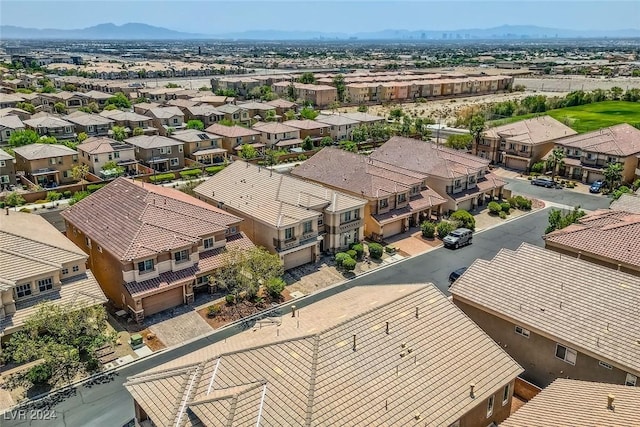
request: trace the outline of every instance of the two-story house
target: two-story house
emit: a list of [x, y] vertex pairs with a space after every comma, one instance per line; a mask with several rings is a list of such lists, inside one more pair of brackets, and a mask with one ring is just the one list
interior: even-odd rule
[[55, 93], [42, 93], [38, 94], [39, 98], [39, 103], [45, 111], [53, 112], [55, 104], [62, 103], [67, 111], [72, 112], [77, 110], [81, 107], [88, 105], [88, 100], [83, 93], [75, 92], [62, 91]]
[[342, 113], [341, 115], [347, 118], [358, 121], [360, 125], [372, 125], [378, 123], [385, 123], [386, 119], [383, 117], [371, 114], [364, 112], [353, 112], [351, 113]]
[[618, 125], [560, 139], [555, 142], [555, 147], [562, 149], [566, 155], [563, 161], [563, 166], [559, 168], [559, 175], [589, 183], [605, 179], [604, 170], [609, 163], [618, 163], [623, 166], [622, 175], [622, 181], [626, 183], [632, 182], [636, 178], [640, 151], [640, 130], [628, 124], [624, 123]]
[[241, 219], [176, 190], [121, 178], [119, 178], [63, 212], [67, 236], [89, 255], [89, 265], [108, 298], [115, 306], [128, 311], [139, 323], [146, 316], [174, 307], [194, 302], [194, 294], [198, 289], [213, 290], [215, 286], [209, 279], [215, 270], [223, 266], [225, 261], [225, 248], [252, 248], [253, 244], [239, 229]]
[[185, 129], [184, 114], [178, 107], [157, 107], [155, 108], [150, 108], [146, 114], [147, 115], [152, 118], [154, 127], [155, 127], [159, 130], [160, 134], [166, 136], [177, 130]]
[[329, 251], [333, 252], [348, 248], [351, 243], [361, 241], [364, 236], [364, 208], [367, 201], [286, 175], [277, 173], [264, 168], [240, 161], [236, 161], [194, 189], [197, 197], [244, 219], [241, 228], [253, 242], [279, 255], [283, 262], [285, 270], [316, 261], [321, 251]]
[[73, 305], [78, 308], [106, 303], [106, 297], [86, 264], [88, 256], [41, 216], [18, 212], [7, 209], [0, 216], [0, 294], [0, 338], [4, 339], [9, 335], [21, 329], [26, 319], [38, 310], [42, 302], [60, 305]]
[[7, 144], [13, 132], [20, 130], [24, 130], [25, 126], [22, 121], [17, 115], [13, 115], [0, 116], [0, 143]]
[[284, 116], [285, 112], [292, 111], [297, 112], [298, 108], [298, 104], [294, 102], [279, 98], [265, 103], [275, 108], [277, 116]]
[[107, 136], [112, 127], [114, 121], [106, 117], [96, 114], [91, 114], [81, 111], [77, 111], [64, 117], [67, 121], [74, 124], [76, 134], [84, 133], [88, 136]]
[[248, 144], [259, 150], [264, 149], [264, 144], [260, 143], [261, 134], [256, 130], [235, 125], [233, 126], [226, 126], [218, 124], [214, 124], [206, 128], [206, 132], [221, 136], [222, 138], [222, 147], [229, 152], [235, 152], [235, 148]]
[[15, 158], [4, 151], [5, 150], [0, 149], [0, 191], [4, 190], [10, 186], [16, 184], [15, 163]]
[[211, 125], [217, 123], [225, 118], [225, 114], [214, 107], [210, 105], [206, 104], [197, 105], [183, 108], [182, 109], [185, 115], [185, 121], [194, 120], [200, 120], [206, 127]]
[[134, 173], [137, 162], [135, 155], [135, 150], [133, 146], [107, 137], [91, 137], [76, 147], [79, 154], [79, 158], [80, 162], [87, 165], [91, 173], [98, 174], [103, 170], [106, 163], [114, 162], [119, 166], [124, 168], [126, 173]]
[[425, 220], [440, 216], [447, 200], [427, 185], [427, 175], [376, 161], [368, 157], [331, 147], [325, 147], [302, 164], [292, 170], [291, 175], [368, 200], [364, 212], [365, 235], [375, 240], [380, 240], [403, 232], [418, 225]]
[[17, 108], [13, 107], [15, 108], [0, 108], [0, 117], [11, 116], [16, 116], [22, 121], [29, 119], [32, 115], [28, 112], [24, 110]]
[[242, 110], [247, 112], [248, 117], [253, 122], [258, 121], [262, 121], [271, 114], [275, 117], [276, 113], [276, 107], [266, 103], [257, 102], [251, 101], [253, 102], [238, 103], [236, 106]]
[[152, 118], [133, 112], [128, 112], [117, 110], [105, 110], [100, 113], [101, 116], [106, 117], [114, 121], [113, 126], [120, 126], [125, 128], [126, 132], [131, 136], [136, 129], [141, 129], [144, 135], [157, 135], [159, 130], [153, 127]]
[[487, 129], [482, 135], [478, 141], [474, 140], [471, 153], [484, 159], [488, 159], [491, 163], [503, 165], [508, 168], [524, 171], [529, 170], [532, 165], [542, 160], [543, 156], [552, 149], [556, 140], [560, 138], [577, 134], [574, 130], [555, 119], [545, 115]]
[[284, 123], [272, 122], [260, 122], [255, 124], [252, 128], [260, 133], [260, 141], [270, 149], [283, 146], [283, 145], [288, 146], [301, 143], [300, 134], [299, 130]]
[[312, 120], [305, 119], [303, 120], [289, 120], [282, 123], [288, 126], [299, 130], [299, 138], [303, 140], [308, 137], [309, 137], [316, 143], [325, 137], [330, 136], [331, 125]]
[[157, 135], [141, 135], [129, 138], [124, 141], [134, 147], [135, 157], [141, 163], [159, 172], [164, 172], [183, 169], [185, 165], [184, 158], [184, 143], [175, 139]]
[[221, 147], [222, 137], [208, 132], [194, 129], [184, 129], [171, 134], [170, 138], [180, 141], [184, 144], [184, 156], [203, 164], [212, 164], [223, 163], [227, 158], [227, 151]]
[[336, 141], [349, 140], [351, 137], [352, 130], [358, 126], [360, 122], [340, 114], [335, 114], [331, 115], [319, 115], [315, 120], [330, 126], [329, 135]]
[[46, 115], [41, 117], [33, 118], [24, 121], [26, 128], [31, 129], [37, 132], [39, 136], [50, 136], [54, 137], [58, 140], [68, 140], [75, 139], [76, 136], [74, 124], [62, 119], [58, 117]]
[[230, 121], [236, 124], [242, 124], [240, 125], [250, 126], [252, 121], [249, 115], [249, 110], [240, 108], [236, 105], [232, 104], [227, 104], [216, 107], [216, 109], [224, 114], [224, 120]]
[[450, 211], [454, 211], [460, 209], [471, 210], [496, 198], [501, 198], [503, 188], [507, 183], [494, 174], [489, 172], [489, 160], [484, 159], [433, 143], [404, 137], [393, 137], [373, 152], [369, 157], [382, 163], [399, 167], [427, 175], [426, 183], [438, 194], [446, 198], [447, 202], [444, 208]]
[[71, 172], [74, 167], [78, 165], [78, 152], [66, 146], [58, 144], [44, 144], [36, 143], [14, 148], [14, 152], [16, 163], [15, 165], [16, 171], [24, 172], [27, 178], [33, 182], [43, 187], [48, 187], [76, 182]]
[[516, 250], [502, 249], [492, 260], [477, 259], [450, 288], [455, 304], [461, 309], [525, 369], [523, 379], [545, 388], [557, 378], [568, 378], [633, 386], [639, 386], [640, 362], [638, 355], [638, 338], [640, 334], [640, 325], [634, 303], [640, 292], [640, 277], [635, 276], [525, 243]]
[[87, 91], [89, 92], [84, 92], [83, 95], [87, 100], [88, 104], [92, 103], [96, 103], [100, 109], [105, 108], [107, 100], [113, 97], [114, 95], [94, 90]]

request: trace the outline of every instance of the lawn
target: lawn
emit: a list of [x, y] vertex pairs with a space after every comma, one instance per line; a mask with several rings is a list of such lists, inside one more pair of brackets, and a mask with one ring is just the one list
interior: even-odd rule
[[[546, 114], [568, 125], [579, 133], [583, 133], [622, 123], [628, 123], [640, 128], [640, 103], [635, 102], [617, 101], [606, 101], [595, 103], [547, 111]], [[518, 121], [534, 117], [540, 114], [527, 114], [497, 121], [491, 122], [491, 126], [495, 126]]]

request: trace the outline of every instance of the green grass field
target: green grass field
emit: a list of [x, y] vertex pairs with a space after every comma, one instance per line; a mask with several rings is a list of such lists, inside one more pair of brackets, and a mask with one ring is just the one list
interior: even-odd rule
[[495, 126], [514, 122], [545, 114], [549, 115], [563, 123], [568, 125], [579, 133], [583, 133], [622, 123], [628, 123], [633, 126], [640, 127], [640, 103], [636, 102], [614, 101], [606, 101], [602, 102], [548, 111], [541, 114], [530, 114], [508, 118], [491, 122], [491, 126]]

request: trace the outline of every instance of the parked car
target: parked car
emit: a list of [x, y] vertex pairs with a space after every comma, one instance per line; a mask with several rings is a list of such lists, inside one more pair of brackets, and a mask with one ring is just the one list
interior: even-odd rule
[[458, 248], [472, 243], [472, 231], [468, 229], [464, 228], [458, 228], [450, 233], [444, 237], [443, 242], [445, 247]]
[[532, 178], [531, 184], [533, 185], [542, 186], [547, 188], [551, 188], [556, 186], [555, 182], [552, 180], [548, 178], [541, 177], [537, 177], [533, 179]]
[[449, 278], [449, 288], [467, 269], [467, 267], [462, 267], [457, 269], [450, 273]]
[[605, 182], [602, 180], [596, 180], [591, 184], [590, 189], [589, 188], [590, 193], [600, 193], [601, 191], [605, 186]]

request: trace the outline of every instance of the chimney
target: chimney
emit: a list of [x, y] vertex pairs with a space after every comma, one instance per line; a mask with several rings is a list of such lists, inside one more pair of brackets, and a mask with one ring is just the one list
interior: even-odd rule
[[614, 399], [615, 399], [615, 395], [611, 394], [608, 394], [607, 401], [607, 409], [612, 410], [612, 412], [615, 408]]
[[291, 306], [292, 313], [292, 317], [295, 317], [296, 313], [296, 306], [294, 305]]
[[356, 351], [356, 334], [353, 334], [353, 351]]
[[475, 392], [474, 394], [475, 385], [476, 384], [472, 383], [470, 385], [470, 396], [471, 398], [475, 398]]

